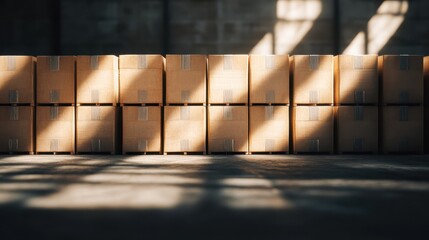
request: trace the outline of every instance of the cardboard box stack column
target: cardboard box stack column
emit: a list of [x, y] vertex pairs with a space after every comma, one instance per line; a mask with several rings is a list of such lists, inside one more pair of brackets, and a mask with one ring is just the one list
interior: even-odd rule
[[[427, 57], [424, 57], [424, 103], [424, 123], [428, 123], [429, 121], [429, 56], [425, 56]], [[424, 136], [425, 146], [425, 153], [429, 155], [429, 126], [424, 126], [424, 132], [425, 132]]]
[[214, 152], [221, 153], [233, 152], [248, 153], [248, 85], [248, 55], [209, 55], [208, 60], [208, 100], [209, 104], [208, 115], [208, 150], [210, 154]]
[[35, 58], [30, 56], [0, 56], [0, 105], [2, 105], [0, 108], [0, 152], [7, 153], [34, 153], [34, 148], [33, 130], [34, 128], [34, 78]]
[[333, 55], [296, 55], [292, 57], [291, 67], [292, 73], [292, 101], [293, 105], [292, 114], [293, 153], [316, 153], [320, 152], [327, 153], [333, 153], [334, 147], [334, 65]]
[[209, 153], [224, 153], [231, 152], [248, 153], [248, 106], [210, 106], [208, 116], [209, 120], [208, 125], [208, 147]]
[[206, 126], [207, 80], [207, 55], [166, 55], [166, 106], [164, 109], [164, 153], [184, 153], [193, 152], [206, 153]]
[[382, 70], [381, 74], [382, 78], [382, 86], [381, 97], [383, 105], [383, 109], [382, 122], [383, 126], [382, 133], [382, 147], [384, 153], [423, 153], [423, 114], [423, 93], [424, 89], [423, 80], [423, 56], [395, 55], [385, 55], [379, 57], [380, 65]]
[[119, 85], [120, 93], [119, 97], [122, 113], [122, 126], [118, 127], [122, 130], [122, 153], [159, 153], [162, 151], [161, 144], [161, 110], [163, 102], [163, 82], [164, 58], [160, 55], [119, 55]]
[[76, 99], [77, 103], [76, 116], [76, 151], [79, 153], [94, 153], [98, 152], [115, 153], [116, 147], [117, 128], [116, 124], [117, 120], [117, 111], [116, 106], [118, 102], [118, 57], [111, 55], [100, 55], [98, 56], [77, 56], [76, 61], [76, 88]]
[[370, 153], [378, 153], [378, 111], [379, 95], [378, 66], [378, 55], [340, 55], [335, 57], [335, 91], [336, 117], [336, 135], [337, 151], [340, 153], [357, 153], [361, 152]]
[[290, 83], [289, 78], [289, 55], [249, 55], [249, 98], [250, 102], [249, 113], [249, 152], [289, 152], [289, 87]]
[[198, 153], [206, 153], [206, 106], [164, 106], [164, 153], [187, 153], [191, 152]]
[[73, 56], [37, 56], [37, 64], [36, 117], [36, 153], [60, 152], [75, 153], [75, 63], [76, 58]]

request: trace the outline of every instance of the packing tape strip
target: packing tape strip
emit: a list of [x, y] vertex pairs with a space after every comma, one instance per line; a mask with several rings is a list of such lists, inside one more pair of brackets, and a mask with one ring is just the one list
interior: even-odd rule
[[51, 139], [50, 142], [50, 151], [55, 152], [59, 151], [59, 139]]
[[310, 92], [309, 90], [309, 102], [312, 103], [319, 103], [319, 91], [315, 90], [311, 90]]
[[181, 69], [184, 70], [189, 70], [191, 67], [191, 62], [190, 55], [181, 55]]
[[93, 121], [97, 121], [101, 120], [101, 107], [96, 106], [92, 106], [94, 107], [91, 107], [91, 120]]
[[147, 60], [146, 55], [138, 55], [137, 58], [137, 68], [140, 69], [146, 69], [147, 67]]
[[364, 68], [363, 63], [363, 56], [354, 56], [353, 59], [353, 69], [357, 70], [362, 69]]
[[8, 56], [7, 59], [7, 71], [15, 71], [16, 69], [16, 57], [14, 56]]
[[265, 120], [273, 120], [274, 118], [274, 106], [265, 106]]
[[18, 121], [19, 119], [19, 107], [15, 106], [11, 106], [10, 108], [9, 106], [9, 120], [14, 121]]
[[400, 106], [399, 111], [399, 120], [402, 121], [408, 121], [409, 119], [409, 107], [407, 106]]
[[142, 152], [148, 151], [148, 140], [146, 139], [139, 139], [138, 142], [138, 150], [140, 151], [144, 151]]
[[318, 55], [309, 55], [309, 66], [311, 70], [317, 70], [319, 67], [320, 56]]
[[90, 64], [91, 70], [98, 70], [99, 66], [99, 56], [95, 55], [91, 56], [90, 57]]
[[265, 151], [271, 152], [269, 151], [274, 151], [275, 147], [275, 140], [273, 139], [265, 139]]
[[234, 152], [235, 146], [234, 146], [235, 144], [234, 139], [225, 139], [224, 142], [224, 151], [229, 152]]
[[59, 107], [57, 106], [51, 106], [50, 109], [50, 120], [58, 120], [59, 118]]
[[309, 109], [309, 121], [319, 121], [319, 108], [316, 106], [312, 106], [308, 107]]
[[232, 70], [233, 68], [233, 56], [229, 55], [224, 55], [223, 58], [223, 69], [226, 70]]
[[354, 120], [357, 121], [362, 121], [364, 117], [364, 110], [362, 106], [355, 106], [354, 109]]
[[186, 152], [189, 151], [190, 147], [189, 149], [189, 139], [181, 139], [180, 142], [180, 149], [182, 152]]
[[148, 107], [138, 107], [138, 121], [148, 121], [149, 109]]
[[190, 120], [190, 107], [188, 106], [181, 106], [180, 109], [180, 120]]
[[265, 69], [274, 69], [276, 66], [276, 60], [274, 55], [266, 55], [265, 58]]
[[49, 59], [49, 70], [52, 71], [59, 71], [60, 69], [60, 60], [59, 56], [50, 56]]
[[232, 106], [223, 106], [223, 120], [233, 120], [233, 111]]

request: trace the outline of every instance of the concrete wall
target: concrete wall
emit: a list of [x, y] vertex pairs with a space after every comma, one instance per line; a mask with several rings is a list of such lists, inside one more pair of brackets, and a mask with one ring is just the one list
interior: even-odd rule
[[[402, 1], [398, 0], [385, 1], [377, 0], [182, 0], [42, 0], [35, 1], [24, 0], [3, 2], [0, 11], [0, 23], [2, 27], [2, 37], [0, 37], [0, 54], [77, 54], [170, 53], [278, 53], [305, 54], [340, 53], [345, 50], [357, 53], [396, 53], [429, 54], [429, 1], [425, 0]], [[350, 43], [354, 43], [354, 47], [351, 51]]]

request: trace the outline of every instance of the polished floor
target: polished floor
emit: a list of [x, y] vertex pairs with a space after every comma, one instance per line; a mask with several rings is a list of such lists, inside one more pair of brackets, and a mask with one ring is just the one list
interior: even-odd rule
[[326, 155], [276, 155], [150, 156], [11, 156], [0, 156], [0, 239], [7, 239], [427, 239], [429, 232], [429, 155], [338, 156]]

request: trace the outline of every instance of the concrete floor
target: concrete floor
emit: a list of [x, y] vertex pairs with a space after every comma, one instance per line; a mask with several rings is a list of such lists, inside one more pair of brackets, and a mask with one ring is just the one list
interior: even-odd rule
[[0, 239], [242, 239], [428, 239], [429, 229], [429, 156], [338, 156], [254, 155], [250, 156], [237, 155], [233, 156], [0, 156]]

